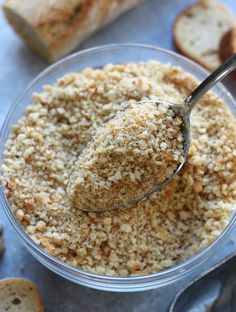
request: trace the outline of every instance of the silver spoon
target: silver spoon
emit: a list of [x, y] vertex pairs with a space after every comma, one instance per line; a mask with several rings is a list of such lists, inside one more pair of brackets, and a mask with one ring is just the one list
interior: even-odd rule
[[[183, 117], [183, 124], [184, 146], [184, 161], [181, 163], [179, 165], [172, 175], [162, 183], [157, 186], [153, 189], [147, 192], [138, 198], [127, 201], [128, 204], [132, 204], [144, 198], [149, 196], [155, 192], [160, 191], [166, 184], [170, 182], [173, 178], [180, 170], [183, 166], [188, 155], [190, 144], [190, 137], [191, 133], [190, 128], [190, 115], [195, 105], [216, 83], [220, 81], [232, 72], [236, 67], [236, 52], [206, 78], [184, 101], [183, 104], [171, 103], [160, 99], [156, 100], [150, 100], [153, 104], [154, 101], [157, 105], [161, 104], [168, 105], [178, 114]], [[114, 208], [122, 208], [126, 205], [115, 206]], [[145, 102], [150, 101], [145, 99]]]
[[153, 189], [146, 193], [141, 197], [139, 199], [135, 199], [128, 201], [128, 204], [132, 204], [137, 201], [144, 198], [149, 196], [153, 193], [161, 190], [166, 184], [170, 182], [173, 178], [180, 170], [185, 162], [188, 155], [190, 144], [190, 138], [191, 134], [190, 127], [190, 115], [195, 105], [215, 84], [220, 81], [231, 73], [236, 67], [236, 53], [229, 58], [213, 72], [203, 81], [200, 84], [184, 101], [183, 104], [172, 103], [159, 99], [156, 101], [150, 100], [151, 103], [155, 102], [157, 105], [162, 104], [170, 106], [174, 111], [182, 117], [183, 121], [184, 148], [184, 161], [181, 163], [179, 165], [172, 175], [162, 183], [157, 186]]
[[170, 306], [169, 312], [236, 312], [236, 273], [235, 269], [236, 263], [236, 256], [235, 252], [229, 256], [228, 256], [212, 267], [204, 272], [198, 277], [190, 283], [176, 295]]
[[236, 68], [236, 53], [235, 53], [221, 65], [202, 82], [184, 101], [183, 104], [172, 103], [160, 99], [156, 100], [147, 100], [139, 102], [140, 103], [148, 102], [153, 103], [157, 105], [163, 104], [169, 106], [178, 115], [182, 118], [183, 124], [184, 148], [184, 161], [180, 163], [172, 175], [163, 182], [147, 192], [136, 198], [132, 199], [127, 199], [126, 203], [112, 207], [106, 208], [105, 207], [88, 209], [84, 208], [83, 210], [88, 211], [100, 211], [116, 209], [124, 208], [128, 205], [132, 205], [140, 200], [149, 196], [155, 192], [160, 191], [164, 186], [170, 182], [173, 178], [180, 170], [185, 162], [188, 155], [190, 143], [190, 115], [195, 105], [205, 94], [209, 90], [219, 81], [220, 81], [232, 71]]

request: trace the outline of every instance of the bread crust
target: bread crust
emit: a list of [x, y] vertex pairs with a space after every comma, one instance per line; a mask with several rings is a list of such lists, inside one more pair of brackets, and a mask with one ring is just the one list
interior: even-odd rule
[[68, 2], [67, 0], [36, 0], [32, 1], [24, 0], [4, 0], [3, 9], [8, 20], [18, 34], [25, 40], [28, 45], [50, 61], [56, 60], [70, 52], [74, 49], [84, 40], [96, 31], [115, 19], [124, 12], [141, 3], [144, 0], [76, 0]]
[[[234, 27], [230, 29], [222, 36], [219, 46], [219, 50], [221, 61], [223, 62], [233, 54], [236, 53], [236, 27]], [[236, 72], [235, 70], [230, 74], [230, 78], [236, 80]]]
[[230, 29], [222, 36], [219, 46], [220, 57], [222, 61], [223, 62], [233, 54], [236, 53], [236, 27], [234, 27]]
[[[179, 37], [177, 33], [178, 32], [178, 28], [177, 26], [182, 17], [188, 15], [191, 11], [193, 9], [197, 7], [207, 7], [212, 4], [210, 4], [209, 0], [199, 0], [199, 1], [189, 6], [180, 13], [176, 18], [173, 24], [173, 40], [177, 51], [182, 54], [186, 56], [199, 64], [207, 69], [207, 70], [212, 71], [215, 69], [209, 64], [203, 61], [202, 60], [201, 58], [197, 57], [190, 52], [185, 50], [182, 45], [182, 44], [179, 39]], [[224, 13], [228, 15], [229, 21], [233, 24], [231, 25], [236, 25], [235, 19], [234, 18], [230, 12], [223, 4], [214, 1], [214, 5], [218, 6], [222, 11], [223, 9]]]

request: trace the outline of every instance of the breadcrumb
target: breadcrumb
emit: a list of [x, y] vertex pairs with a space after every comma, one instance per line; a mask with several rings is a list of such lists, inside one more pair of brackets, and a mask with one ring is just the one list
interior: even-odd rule
[[[54, 85], [44, 86], [44, 91], [33, 96], [33, 104], [29, 105], [23, 117], [16, 123], [5, 146], [4, 159], [2, 167], [2, 184], [11, 208], [16, 216], [18, 211], [19, 221], [32, 240], [53, 256], [67, 263], [97, 274], [108, 275], [144, 275], [160, 271], [180, 263], [211, 243], [222, 231], [228, 223], [230, 214], [236, 209], [236, 122], [220, 98], [212, 93], [208, 93], [196, 106], [191, 115], [192, 141], [188, 159], [179, 174], [163, 190], [136, 204], [130, 208], [96, 213], [80, 211], [72, 206], [66, 192], [71, 167], [99, 127], [105, 123], [119, 111], [130, 105], [149, 97], [157, 97], [172, 102], [181, 103], [184, 99], [197, 85], [196, 79], [181, 69], [170, 65], [151, 61], [144, 63], [132, 63], [117, 65], [108, 65], [101, 69], [87, 69], [79, 73], [71, 73], [61, 78]], [[44, 230], [37, 226], [39, 221], [45, 222], [46, 226]]]
[[72, 167], [72, 171], [70, 175], [67, 191], [75, 208], [86, 210], [95, 210], [110, 209], [122, 205], [127, 205], [129, 201], [142, 197], [144, 194], [153, 190], [171, 177], [178, 167], [184, 160], [183, 154], [184, 154], [182, 126], [182, 119], [170, 106], [161, 104], [157, 105], [151, 102], [131, 104], [126, 110], [117, 113], [116, 116], [109, 121], [102, 127], [98, 129], [88, 147], [84, 149], [78, 159]]

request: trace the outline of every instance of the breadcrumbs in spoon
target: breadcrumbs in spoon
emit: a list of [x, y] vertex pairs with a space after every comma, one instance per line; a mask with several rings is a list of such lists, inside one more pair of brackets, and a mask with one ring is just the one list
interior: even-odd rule
[[72, 168], [67, 191], [74, 207], [83, 210], [102, 210], [111, 209], [120, 205], [125, 205], [131, 200], [139, 198], [159, 185], [172, 175], [179, 165], [183, 160], [183, 146], [182, 119], [174, 113], [174, 111], [167, 106], [162, 104], [157, 105], [149, 102], [131, 104], [126, 110], [118, 112], [115, 117], [110, 120], [102, 127], [98, 129], [92, 140], [80, 155]]

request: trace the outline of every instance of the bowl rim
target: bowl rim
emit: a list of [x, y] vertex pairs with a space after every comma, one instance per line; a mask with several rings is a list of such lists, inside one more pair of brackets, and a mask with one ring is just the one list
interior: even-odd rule
[[[154, 282], [156, 286], [150, 288], [158, 287], [156, 283], [163, 284], [172, 281], [189, 273], [208, 258], [223, 242], [231, 234], [236, 222], [236, 213], [233, 213], [228, 224], [216, 239], [206, 247], [200, 250], [185, 260], [173, 267], [168, 268], [162, 271], [146, 275], [132, 276], [121, 276], [99, 275], [68, 264], [47, 253], [44, 249], [38, 246], [26, 233], [22, 226], [17, 220], [9, 204], [2, 187], [0, 187], [0, 201], [11, 224], [23, 241], [30, 249], [34, 253], [42, 256], [60, 271], [66, 271], [65, 274], [73, 275], [74, 279], [69, 278], [69, 276], [63, 276], [79, 283], [93, 287], [76, 278], [85, 279], [90, 279], [96, 283], [103, 282], [109, 286], [114, 287], [109, 283], [115, 283], [117, 287], [121, 287], [123, 283], [130, 287], [133, 292], [132, 283], [144, 283]], [[114, 50], [135, 49], [142, 49], [151, 50], [162, 55], [167, 56], [177, 61], [179, 65], [183, 64], [203, 75], [207, 75], [210, 73], [199, 65], [187, 58], [172, 51], [154, 46], [145, 44], [134, 44], [125, 43], [121, 44], [109, 44], [87, 49], [74, 53], [51, 65], [38, 74], [16, 98], [8, 112], [0, 132], [0, 145], [2, 149], [0, 152], [0, 164], [2, 164], [3, 158], [3, 153], [5, 145], [4, 141], [5, 135], [9, 129], [11, 120], [14, 115], [15, 110], [23, 97], [35, 84], [57, 68], [83, 55], [90, 55]], [[217, 85], [221, 91], [236, 108], [235, 102], [229, 91], [219, 82]], [[102, 289], [100, 285], [94, 288]], [[110, 288], [114, 291], [116, 289]], [[57, 273], [61, 274], [58, 270]]]

